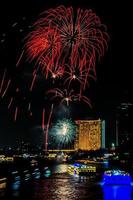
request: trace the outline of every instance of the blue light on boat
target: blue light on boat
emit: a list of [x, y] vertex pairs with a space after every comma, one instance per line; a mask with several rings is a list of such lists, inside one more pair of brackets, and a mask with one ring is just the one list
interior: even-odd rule
[[20, 187], [21, 182], [19, 181], [15, 181], [17, 182], [12, 183], [12, 189], [14, 190], [18, 190]]
[[131, 185], [131, 178], [130, 174], [124, 171], [118, 170], [110, 170], [106, 171], [103, 175], [103, 177], [102, 184], [106, 184], [119, 185]]
[[36, 179], [40, 179], [41, 175], [40, 170], [39, 172], [39, 168], [38, 168], [34, 169], [34, 171], [32, 173], [33, 178]]
[[47, 179], [51, 174], [51, 172], [49, 168], [47, 167], [45, 167], [44, 170], [44, 175]]
[[31, 176], [28, 170], [25, 170], [24, 173], [24, 180], [27, 181], [31, 179]]

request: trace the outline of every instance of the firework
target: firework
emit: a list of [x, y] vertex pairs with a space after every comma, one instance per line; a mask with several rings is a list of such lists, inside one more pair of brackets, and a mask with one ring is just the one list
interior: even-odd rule
[[49, 73], [51, 73], [51, 77], [53, 80], [58, 78], [62, 78], [63, 75], [65, 70], [64, 66], [53, 66], [55, 67], [51, 67], [53, 68], [49, 70]]
[[10, 85], [11, 81], [11, 79], [9, 79], [7, 83], [7, 85], [2, 95], [2, 99], [4, 97]]
[[[12, 113], [14, 122], [16, 122], [16, 121], [18, 117], [19, 115], [19, 117], [23, 114], [28, 114], [26, 115], [30, 116], [32, 115], [31, 108], [31, 102], [29, 102], [28, 96], [26, 97], [23, 96], [23, 93], [20, 87], [14, 87], [13, 89], [13, 85], [11, 85], [12, 91], [12, 92], [10, 91], [5, 97], [5, 92], [6, 94], [7, 90], [9, 87], [10, 82], [8, 80], [8, 83], [5, 90], [4, 91], [2, 97], [4, 100], [4, 97], [7, 102], [7, 106], [8, 110]], [[13, 82], [12, 84], [14, 84]]]
[[50, 130], [50, 135], [57, 144], [71, 144], [73, 142], [76, 135], [76, 126], [74, 122], [73, 123], [71, 119], [64, 119], [62, 120], [58, 120], [53, 126]]
[[74, 101], [79, 101], [79, 102], [83, 101], [85, 103], [91, 108], [92, 108], [91, 102], [89, 98], [83, 95], [79, 94], [78, 94], [76, 95], [75, 96]]
[[2, 91], [4, 82], [7, 70], [5, 68], [3, 75], [0, 87], [0, 94]]
[[53, 110], [53, 105], [52, 103], [51, 108], [48, 119], [46, 131], [46, 133], [45, 137], [46, 135], [45, 140], [45, 151], [47, 151], [48, 143], [48, 134], [50, 122]]
[[79, 93], [75, 93], [75, 91], [73, 89], [69, 90], [67, 89], [61, 90], [58, 88], [54, 88], [56, 89], [50, 89], [48, 92], [47, 90], [47, 94], [52, 94], [53, 96], [52, 95], [51, 100], [57, 100], [61, 103], [60, 104], [66, 103], [68, 107], [70, 103], [71, 102], [75, 102], [80, 101], [78, 102], [82, 101], [86, 103], [90, 108], [92, 108], [90, 99], [87, 97], [81, 94], [81, 92]]
[[[51, 107], [48, 117], [47, 124], [46, 124], [45, 119], [46, 109], [43, 109], [42, 114], [42, 129], [44, 133], [45, 139], [45, 151], [47, 151], [48, 143], [48, 133], [51, 119], [53, 111], [53, 105], [52, 103]], [[46, 129], [45, 126], [45, 124], [46, 125]]]
[[3, 73], [3, 74], [0, 86], [0, 97], [4, 98], [4, 97], [8, 92], [10, 88], [11, 82], [11, 78], [9, 78], [9, 75], [7, 69], [5, 69]]
[[[34, 98], [34, 93], [35, 85], [38, 79], [38, 74], [43, 76], [44, 83], [45, 85], [43, 89], [47, 89], [45, 99], [49, 101], [50, 98], [52, 104], [50, 109], [47, 105], [49, 102], [42, 106], [43, 109], [42, 114], [42, 120], [41, 124], [45, 139], [45, 149], [47, 152], [49, 134], [53, 137], [58, 144], [71, 144], [75, 137], [76, 127], [72, 121], [68, 119], [59, 120], [52, 128], [49, 133], [53, 109], [53, 105], [57, 103], [69, 106], [70, 103], [83, 102], [92, 109], [90, 99], [83, 94], [87, 94], [86, 89], [89, 85], [89, 79], [92, 78], [96, 81], [96, 63], [104, 54], [108, 44], [109, 37], [106, 31], [106, 27], [102, 24], [98, 16], [91, 10], [85, 10], [79, 9], [75, 10], [71, 7], [65, 8], [64, 6], [60, 6], [54, 9], [51, 9], [41, 14], [40, 18], [33, 24], [32, 30], [25, 39], [25, 44], [21, 54], [17, 60], [16, 67], [18, 67], [26, 54], [28, 62], [33, 62], [34, 67], [31, 73], [32, 77], [26, 88], [21, 85], [22, 83], [9, 76], [6, 68], [2, 74], [0, 85], [0, 96], [2, 100], [6, 100], [8, 109], [12, 113], [14, 122], [18, 122], [18, 118], [23, 114], [31, 117], [34, 110], [34, 101], [30, 98]], [[20, 72], [20, 69], [16, 68], [16, 72]], [[50, 81], [53, 80], [52, 89]], [[40, 89], [38, 84], [36, 88]], [[12, 27], [16, 26], [15, 22]]]
[[28, 53], [30, 61], [31, 60], [35, 60], [33, 59], [37, 58], [36, 63], [43, 69], [41, 70], [45, 70], [46, 74], [46, 79], [50, 70], [51, 72], [54, 66], [59, 66], [59, 60], [61, 52], [61, 47], [62, 49], [60, 37], [58, 33], [57, 33], [55, 29], [52, 29], [48, 27], [44, 27], [46, 28], [38, 28], [29, 35], [28, 38], [29, 38], [27, 43], [26, 44], [26, 49]]
[[52, 101], [53, 99], [57, 99], [58, 100], [59, 98], [60, 104], [61, 104], [65, 102], [66, 102], [67, 106], [69, 105], [69, 101], [70, 103], [73, 99], [75, 95], [74, 94], [74, 90], [70, 90], [70, 91], [66, 89], [63, 90], [63, 91], [58, 88], [54, 88], [56, 89], [51, 89], [46, 93], [49, 94], [55, 94], [51, 97]]
[[[65, 69], [65, 72], [64, 85], [68, 85], [67, 86], [69, 90], [70, 85], [73, 85], [73, 83], [78, 83], [80, 89], [83, 88], [81, 89], [86, 89], [82, 86], [86, 85], [89, 86], [88, 80], [86, 80], [87, 69], [82, 70], [82, 72], [77, 69], [73, 69], [69, 67], [68, 67], [66, 71]], [[96, 80], [96, 76], [92, 73], [93, 74], [89, 73], [89, 77], [87, 78], [91, 78], [95, 80]]]
[[28, 55], [28, 59], [31, 61], [36, 60], [36, 64], [39, 65], [45, 72], [47, 78], [49, 73], [56, 65], [56, 73], [58, 73], [58, 66], [62, 66], [62, 68], [64, 64], [69, 64], [70, 68], [74, 71], [78, 68], [78, 69], [82, 74], [82, 71], [87, 69], [86, 77], [84, 85], [84, 88], [86, 84], [86, 80], [89, 76], [90, 70], [95, 73], [95, 69], [96, 59], [104, 55], [105, 50], [106, 50], [109, 37], [106, 31], [106, 27], [102, 24], [98, 16], [91, 10], [86, 10], [78, 9], [75, 13], [72, 7], [65, 8], [64, 6], [60, 6], [54, 9], [50, 9], [42, 14], [40, 19], [33, 25], [34, 30], [28, 35], [27, 40], [25, 47], [26, 51]]
[[16, 121], [18, 112], [18, 107], [16, 107], [15, 110], [14, 117], [14, 121]]
[[42, 116], [42, 130], [44, 131], [45, 126], [44, 122], [45, 118], [45, 109], [43, 109]]
[[18, 67], [24, 54], [24, 50], [23, 50], [20, 56], [17, 61], [16, 66], [17, 67]]
[[36, 78], [36, 74], [34, 74], [33, 77], [32, 82], [30, 87], [30, 91], [32, 91]]
[[8, 110], [10, 108], [13, 101], [13, 97], [11, 97], [8, 105]]

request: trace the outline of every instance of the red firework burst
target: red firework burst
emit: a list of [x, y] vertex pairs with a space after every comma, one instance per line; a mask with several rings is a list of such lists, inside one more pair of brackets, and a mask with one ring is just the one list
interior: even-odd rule
[[74, 90], [67, 91], [69, 90], [65, 89], [63, 91], [58, 88], [54, 88], [56, 89], [51, 89], [46, 93], [49, 94], [54, 94], [51, 99], [53, 100], [54, 99], [60, 99], [60, 104], [62, 104], [64, 102], [68, 103], [67, 104], [68, 106], [70, 101], [71, 102], [75, 96], [74, 94]]
[[6, 94], [9, 89], [9, 88], [11, 84], [11, 80], [8, 76], [7, 78], [8, 73], [7, 75], [7, 69], [5, 69], [3, 73], [2, 80], [0, 82], [0, 97], [2, 97], [3, 98]]
[[42, 69], [46, 71], [46, 78], [51, 70], [52, 71], [52, 67], [62, 65], [69, 64], [70, 68], [74, 70], [77, 68], [82, 72], [85, 69], [87, 69], [86, 78], [87, 79], [89, 75], [90, 69], [95, 72], [95, 68], [96, 58], [99, 58], [104, 55], [104, 53], [107, 47], [107, 42], [109, 38], [105, 26], [101, 24], [99, 17], [91, 10], [86, 10], [78, 9], [75, 13], [72, 7], [66, 8], [64, 6], [60, 6], [54, 9], [50, 9], [42, 14], [42, 17], [33, 25], [34, 29], [28, 36], [27, 42], [25, 47], [29, 58], [32, 62], [35, 58], [38, 65], [39, 64]]
[[[27, 107], [27, 103], [25, 99], [25, 97], [23, 97], [23, 93], [20, 88], [16, 84], [10, 75], [7, 69], [3, 69], [5, 70], [1, 73], [0, 74], [2, 74], [2, 76], [0, 76], [0, 97], [1, 101], [5, 101], [7, 105], [8, 111], [12, 113], [10, 114], [14, 116], [13, 117], [14, 121], [16, 121], [19, 115], [23, 112], [23, 108], [24, 108], [22, 104], [25, 102], [25, 107]], [[34, 76], [32, 82], [30, 89], [31, 90], [32, 90], [35, 79]], [[28, 106], [28, 110], [27, 112], [28, 114], [31, 113], [30, 106]]]
[[[88, 80], [86, 80], [86, 75], [88, 71], [87, 69], [82, 70], [82, 72], [78, 69], [76, 69], [70, 68], [69, 65], [65, 71], [65, 76], [64, 85], [67, 85], [68, 88], [71, 87], [69, 86], [75, 82], [79, 83], [80, 90], [81, 88], [84, 89], [86, 89], [82, 87], [85, 85], [89, 86], [87, 85], [89, 85]], [[92, 73], [92, 75], [90, 71], [89, 76], [88, 78], [92, 78], [92, 79], [96, 80], [96, 77], [94, 73]]]
[[79, 102], [82, 101], [86, 103], [89, 107], [93, 107], [91, 105], [91, 103], [88, 97], [85, 96], [80, 94], [75, 94], [73, 89], [69, 90], [66, 89], [62, 90], [58, 89], [60, 88], [54, 88], [56, 89], [52, 89], [47, 92], [47, 94], [54, 94], [51, 98], [51, 100], [58, 99], [60, 102], [60, 104], [64, 103], [65, 101], [68, 107], [70, 102], [79, 101]]
[[49, 70], [49, 72], [51, 76], [50, 76], [53, 80], [57, 78], [61, 78], [63, 75], [65, 70], [64, 66], [53, 66], [52, 69]]
[[53, 66], [59, 66], [59, 60], [61, 53], [61, 42], [60, 37], [56, 30], [49, 27], [38, 28], [29, 34], [27, 43], [26, 44], [26, 50], [29, 56], [29, 58], [31, 61], [35, 59], [36, 57], [36, 62], [41, 68], [43, 71], [45, 68], [46, 74], [46, 78], [48, 75], [48, 73], [51, 69], [52, 71]]

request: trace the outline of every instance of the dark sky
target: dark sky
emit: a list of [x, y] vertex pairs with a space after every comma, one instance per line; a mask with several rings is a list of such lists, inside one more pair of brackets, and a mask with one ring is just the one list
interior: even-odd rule
[[[127, 100], [132, 101], [131, 94], [132, 89], [131, 84], [130, 58], [131, 58], [128, 45], [131, 41], [128, 37], [128, 11], [122, 3], [116, 5], [115, 1], [109, 0], [71, 0], [21, 0], [16, 1], [4, 0], [0, 2], [0, 73], [3, 73], [4, 68], [7, 68], [14, 81], [20, 83], [24, 79], [20, 76], [20, 72], [16, 74], [15, 65], [16, 61], [21, 51], [23, 38], [25, 37], [30, 30], [30, 26], [38, 17], [40, 13], [49, 8], [59, 6], [59, 5], [72, 6], [76, 8], [80, 7], [84, 9], [92, 9], [100, 18], [103, 23], [106, 24], [110, 40], [108, 50], [105, 55], [97, 65], [96, 67], [97, 71], [97, 82], [92, 81], [89, 88], [88, 95], [91, 99], [93, 107], [93, 111], [85, 109], [84, 105], [80, 105], [77, 111], [75, 104], [71, 110], [71, 114], [73, 118], [89, 118], [93, 116], [104, 118], [112, 118], [114, 115], [116, 106], [122, 102]], [[0, 144], [9, 143], [14, 143], [14, 137], [16, 141], [25, 136], [30, 138], [30, 133], [32, 129], [39, 130], [38, 128], [41, 124], [41, 112], [42, 98], [40, 92], [41, 92], [38, 88], [34, 91], [38, 92], [29, 98], [34, 98], [34, 110], [36, 114], [32, 120], [24, 114], [18, 122], [14, 123], [7, 109], [7, 102], [2, 99], [0, 101]], [[60, 116], [60, 111], [56, 108], [57, 116]], [[39, 81], [39, 86], [43, 87], [42, 81]], [[22, 64], [28, 67], [28, 64], [24, 63]], [[23, 86], [24, 89], [27, 86]], [[6, 136], [8, 139], [5, 140]]]

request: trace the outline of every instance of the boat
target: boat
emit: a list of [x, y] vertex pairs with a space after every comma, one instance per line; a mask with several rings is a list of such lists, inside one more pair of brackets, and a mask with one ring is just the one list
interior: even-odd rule
[[31, 180], [31, 175], [29, 171], [30, 170], [24, 170], [23, 173], [23, 179], [24, 181], [28, 181]]
[[51, 174], [51, 170], [47, 167], [44, 167], [43, 175], [48, 178]]
[[105, 171], [103, 175], [103, 179], [102, 183], [104, 184], [111, 185], [130, 185], [132, 180], [131, 181], [131, 177], [129, 173], [121, 170], [108, 170], [106, 171]]
[[41, 174], [39, 168], [35, 168], [32, 173], [32, 175], [33, 179], [40, 179]]
[[18, 171], [13, 171], [11, 174], [11, 181], [10, 179], [11, 188], [14, 190], [18, 190], [20, 188], [21, 182], [21, 178]]
[[7, 178], [3, 177], [5, 178], [0, 178], [0, 190], [2, 190], [6, 189], [7, 183]]
[[68, 172], [69, 174], [78, 175], [90, 175], [96, 173], [96, 167], [95, 166], [87, 165], [79, 163], [75, 163], [68, 166]]

